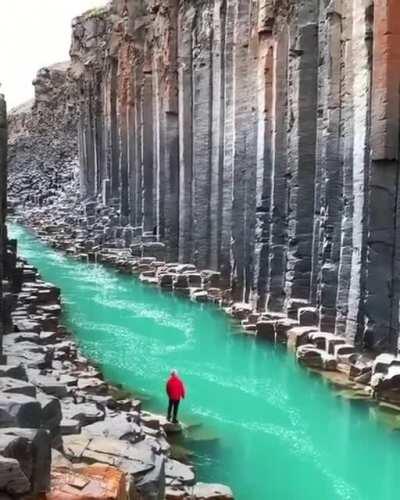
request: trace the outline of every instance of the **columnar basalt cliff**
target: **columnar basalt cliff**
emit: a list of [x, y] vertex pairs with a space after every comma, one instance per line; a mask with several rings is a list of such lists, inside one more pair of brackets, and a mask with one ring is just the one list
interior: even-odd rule
[[[292, 315], [296, 310], [312, 306], [321, 330], [342, 335], [359, 346], [396, 352], [399, 338], [399, 299], [400, 243], [398, 189], [399, 156], [400, 6], [396, 0], [213, 0], [191, 1], [167, 0], [114, 0], [110, 7], [94, 10], [74, 20], [68, 86], [70, 109], [77, 110], [81, 193], [90, 208], [97, 201], [97, 215], [112, 209], [112, 228], [88, 209], [85, 226], [96, 245], [104, 238], [122, 238], [127, 246], [164, 250], [166, 260], [194, 263], [200, 269], [220, 270], [235, 300], [246, 300], [260, 309]], [[14, 171], [20, 171], [20, 161], [11, 162]], [[12, 144], [18, 127], [12, 126]]]
[[32, 198], [37, 204], [41, 204], [44, 198], [48, 198], [64, 188], [70, 179], [74, 177], [74, 170], [78, 171], [77, 114], [76, 110], [75, 97], [70, 94], [71, 87], [67, 77], [68, 63], [59, 63], [39, 71], [33, 83], [35, 94], [34, 100], [18, 107], [10, 114], [9, 121], [10, 136], [9, 141], [9, 162], [12, 172], [9, 181], [10, 198], [23, 201], [25, 196]]
[[0, 357], [2, 354], [2, 339], [4, 332], [4, 328], [6, 320], [5, 316], [5, 306], [3, 303], [3, 293], [2, 284], [4, 273], [4, 268], [6, 253], [6, 226], [5, 222], [7, 206], [7, 141], [8, 137], [7, 128], [7, 112], [5, 99], [1, 93], [0, 96], [0, 282], [1, 280], [0, 289]]

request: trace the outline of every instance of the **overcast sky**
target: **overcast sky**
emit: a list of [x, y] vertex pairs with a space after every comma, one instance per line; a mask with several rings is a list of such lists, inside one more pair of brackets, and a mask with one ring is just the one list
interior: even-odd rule
[[32, 84], [38, 69], [47, 65], [68, 60], [71, 34], [71, 22], [72, 18], [91, 8], [107, 4], [106, 0], [0, 0], [0, 80], [1, 86], [0, 93], [5, 93], [9, 108], [13, 107], [28, 100], [33, 97]]

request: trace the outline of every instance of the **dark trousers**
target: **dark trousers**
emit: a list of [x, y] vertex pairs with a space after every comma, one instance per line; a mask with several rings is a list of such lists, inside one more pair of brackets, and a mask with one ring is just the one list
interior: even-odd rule
[[173, 411], [173, 421], [174, 423], [177, 422], [177, 418], [178, 410], [180, 402], [179, 400], [174, 400], [170, 399], [169, 401], [167, 419], [170, 420], [171, 420], [171, 414]]

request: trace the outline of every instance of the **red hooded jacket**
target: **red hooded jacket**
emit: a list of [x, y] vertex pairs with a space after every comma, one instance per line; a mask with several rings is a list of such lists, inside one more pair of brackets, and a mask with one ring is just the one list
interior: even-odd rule
[[171, 376], [167, 382], [166, 386], [166, 390], [168, 395], [171, 400], [175, 401], [179, 401], [183, 398], [185, 397], [185, 388], [183, 383], [180, 378], [176, 375], [171, 375]]

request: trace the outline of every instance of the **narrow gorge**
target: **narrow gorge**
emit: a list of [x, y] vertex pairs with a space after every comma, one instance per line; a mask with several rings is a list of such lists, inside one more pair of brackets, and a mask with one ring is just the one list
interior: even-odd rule
[[[75, 377], [71, 393], [60, 398], [62, 415], [71, 415], [70, 404], [104, 404], [104, 387], [75, 392], [82, 357], [60, 321], [66, 321], [92, 362], [104, 363], [102, 328], [93, 313], [101, 286], [108, 287], [109, 303], [102, 303], [97, 313], [122, 329], [114, 347], [125, 353], [136, 345], [140, 371], [150, 360], [155, 374], [169, 369], [162, 358], [175, 349], [174, 328], [168, 321], [151, 324], [147, 339], [138, 320], [151, 302], [170, 319], [176, 312], [193, 318], [184, 334], [191, 366], [178, 356], [192, 384], [214, 396], [203, 402], [209, 409], [190, 407], [191, 415], [219, 428], [221, 440], [245, 449], [247, 463], [257, 471], [256, 490], [238, 476], [241, 466], [225, 450], [205, 451], [206, 464], [194, 461], [208, 481], [214, 481], [210, 463], [218, 473], [215, 480], [234, 483], [237, 500], [283, 500], [295, 497], [290, 485], [282, 485], [277, 464], [269, 468], [275, 479], [265, 486], [257, 459], [266, 464], [270, 445], [281, 468], [291, 467], [292, 480], [301, 469], [304, 478], [298, 498], [357, 499], [392, 499], [396, 490], [383, 444], [395, 455], [398, 438], [387, 439], [385, 427], [376, 429], [376, 420], [392, 429], [400, 429], [400, 285], [400, 5], [397, 0], [112, 0], [108, 5], [89, 10], [73, 20], [70, 60], [39, 69], [33, 84], [34, 99], [6, 113], [4, 99], [0, 99], [0, 273], [3, 277], [2, 328], [8, 356], [16, 356], [10, 341], [46, 344], [35, 337], [55, 327], [59, 336], [54, 349], [64, 353], [67, 341], [73, 353], [39, 375]], [[133, 476], [131, 498], [143, 500], [173, 499], [226, 500], [233, 498], [228, 486], [196, 484], [191, 466], [175, 461], [165, 437], [171, 430], [164, 418], [144, 413], [133, 403], [129, 410], [118, 406], [118, 418], [133, 418], [142, 435], [148, 469]], [[366, 479], [369, 461], [343, 468], [336, 459], [341, 453], [320, 431], [317, 413], [340, 422], [339, 435], [356, 434], [354, 447], [343, 444], [344, 455], [354, 464], [363, 454], [362, 445], [371, 435], [371, 446], [389, 483], [384, 493]], [[89, 418], [76, 433], [61, 420], [50, 432], [54, 443], [62, 434], [74, 453], [68, 455], [57, 440], [57, 451], [74, 464], [90, 447], [81, 443]], [[102, 374], [86, 359], [83, 375], [136, 389], [115, 366], [99, 366]], [[335, 389], [330, 401], [310, 374], [284, 362], [279, 344]], [[210, 379], [227, 397], [246, 422], [217, 413], [218, 394], [209, 389]], [[94, 287], [96, 265], [110, 265], [130, 278], [102, 274]], [[118, 303], [127, 304], [131, 293], [137, 316], [119, 318]], [[247, 359], [252, 373], [239, 367], [244, 379], [236, 379], [230, 363]], [[66, 305], [62, 310], [54, 287], [43, 281], [33, 266], [65, 293]], [[320, 483], [310, 488], [302, 460], [309, 463]], [[297, 400], [313, 384], [315, 406]], [[103, 434], [113, 428], [108, 409], [102, 409]], [[18, 242], [7, 235], [6, 210], [13, 233], [21, 242], [21, 255], [17, 257]], [[25, 380], [42, 390], [30, 365]], [[213, 351], [216, 347], [227, 356], [218, 367]], [[89, 319], [97, 336], [86, 345]], [[164, 353], [152, 356], [159, 341], [169, 345]], [[160, 299], [153, 286], [178, 296]], [[147, 387], [152, 397], [160, 398], [159, 387], [152, 383]], [[290, 442], [302, 456], [301, 460], [290, 459]], [[235, 392], [247, 377], [253, 382], [250, 389]], [[72, 286], [83, 296], [79, 308], [75, 305]], [[201, 359], [208, 378], [193, 368]], [[46, 288], [50, 302], [41, 302], [40, 288]], [[292, 376], [297, 381], [291, 389], [282, 381]], [[326, 460], [328, 447], [335, 448], [334, 460]], [[246, 440], [235, 435], [236, 429], [249, 433]], [[254, 416], [240, 411], [247, 405], [254, 410]], [[203, 321], [204, 337], [203, 352], [199, 342]], [[28, 228], [43, 242], [30, 240]], [[354, 408], [360, 400], [364, 406], [361, 414]], [[200, 303], [195, 314], [190, 301]], [[238, 344], [247, 336], [248, 348]], [[158, 451], [148, 458], [151, 445]], [[8, 336], [16, 331], [28, 337]], [[137, 374], [131, 378], [147, 385]], [[217, 375], [224, 370], [224, 384]]]
[[[221, 0], [196, 2], [116, 0], [108, 8], [93, 10], [74, 20], [70, 63], [41, 70], [35, 82], [36, 98], [33, 108], [18, 110], [11, 116], [10, 170], [17, 175], [32, 175], [30, 164], [53, 179], [67, 175], [67, 165], [79, 165], [79, 191], [89, 207], [84, 223], [94, 244], [115, 236], [148, 255], [163, 256], [169, 261], [190, 262], [199, 268], [220, 271], [235, 300], [246, 300], [262, 311], [287, 312], [304, 307], [313, 306], [321, 330], [342, 335], [360, 347], [396, 353], [398, 341], [399, 289], [396, 276], [399, 267], [398, 220], [399, 53], [400, 20], [397, 3], [385, 0], [323, 1]], [[112, 219], [97, 220], [95, 207], [114, 209]], [[41, 195], [48, 196], [48, 176], [44, 175]]]

